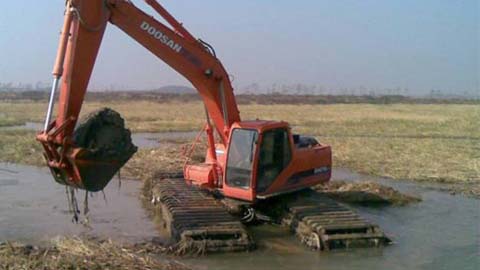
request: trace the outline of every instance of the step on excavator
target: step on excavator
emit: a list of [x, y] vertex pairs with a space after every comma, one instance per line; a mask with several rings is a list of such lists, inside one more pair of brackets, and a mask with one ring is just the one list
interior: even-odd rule
[[[176, 243], [184, 243], [184, 248], [200, 246], [206, 251], [238, 251], [251, 249], [255, 244], [246, 227], [245, 223], [263, 220], [282, 223], [298, 235], [305, 244], [319, 250], [348, 247], [358, 242], [378, 246], [390, 241], [376, 225], [366, 221], [347, 207], [313, 191], [310, 187], [328, 182], [332, 172], [332, 154], [330, 146], [318, 142], [314, 138], [293, 134], [287, 122], [259, 120], [241, 121], [229, 75], [217, 57], [214, 48], [204, 41], [196, 38], [161, 5], [156, 0], [144, 0], [166, 22], [164, 23], [145, 13], [128, 0], [67, 0], [62, 31], [53, 74], [54, 78], [44, 128], [36, 137], [43, 147], [46, 161], [56, 182], [74, 188], [92, 192], [101, 191], [138, 149], [131, 143], [130, 134], [119, 114], [108, 109], [98, 111], [79, 124], [79, 116], [86, 91], [107, 24], [115, 25], [157, 57], [191, 82], [203, 101], [206, 114], [205, 129], [207, 148], [204, 163], [185, 165], [182, 177], [160, 177], [152, 192], [153, 200], [162, 212], [167, 230]], [[55, 119], [53, 111], [58, 87], [60, 91]]]

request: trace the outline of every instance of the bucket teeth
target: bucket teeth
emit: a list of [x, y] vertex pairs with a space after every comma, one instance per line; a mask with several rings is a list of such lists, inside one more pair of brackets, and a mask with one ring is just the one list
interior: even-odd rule
[[286, 222], [297, 235], [304, 244], [314, 249], [324, 251], [328, 250], [355, 247], [376, 247], [391, 243], [391, 241], [380, 229], [377, 225], [366, 220], [342, 204], [338, 203], [322, 194], [312, 191], [308, 191], [304, 197], [298, 198], [288, 203], [287, 208]]

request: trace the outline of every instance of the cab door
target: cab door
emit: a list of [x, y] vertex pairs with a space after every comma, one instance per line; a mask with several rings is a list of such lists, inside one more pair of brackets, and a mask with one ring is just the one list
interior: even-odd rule
[[292, 151], [289, 136], [289, 132], [284, 128], [277, 128], [266, 131], [262, 133], [259, 151], [259, 158], [257, 167], [256, 182], [256, 193], [261, 193], [267, 190], [275, 181], [285, 168], [287, 168], [291, 161], [292, 157]]
[[224, 184], [223, 189], [225, 196], [245, 200], [252, 201], [254, 197], [252, 186], [253, 180], [253, 173], [256, 157], [258, 138], [258, 130], [237, 128], [232, 130], [229, 145], [227, 151], [227, 158], [225, 167]]

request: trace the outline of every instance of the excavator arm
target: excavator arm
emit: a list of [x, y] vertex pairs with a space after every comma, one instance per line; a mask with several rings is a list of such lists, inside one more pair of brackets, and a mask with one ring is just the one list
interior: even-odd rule
[[[207, 112], [207, 119], [211, 119], [222, 143], [227, 144], [228, 132], [233, 123], [240, 121], [239, 113], [228, 74], [210, 46], [202, 41], [196, 39], [172, 16], [156, 0], [145, 0], [171, 27], [164, 24], [139, 9], [127, 0], [67, 0], [64, 23], [53, 74], [54, 78], [44, 130], [37, 137], [44, 147], [46, 159], [57, 181], [69, 185], [84, 188], [85, 176], [87, 171], [108, 171], [100, 182], [107, 183], [123, 164], [115, 160], [92, 161], [87, 158], [86, 150], [77, 147], [73, 141], [73, 135], [96, 59], [108, 22], [115, 25], [191, 82], [202, 98]], [[56, 89], [61, 80], [57, 116], [52, 122], [53, 108]]]

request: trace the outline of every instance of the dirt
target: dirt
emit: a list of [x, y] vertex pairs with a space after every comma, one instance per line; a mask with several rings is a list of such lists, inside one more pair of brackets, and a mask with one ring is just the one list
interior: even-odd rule
[[364, 205], [406, 205], [412, 203], [420, 202], [422, 199], [411, 195], [404, 194], [390, 187], [382, 185], [372, 181], [358, 182], [333, 181], [324, 186], [317, 186], [315, 189], [326, 194], [334, 199], [348, 203]]
[[137, 150], [137, 147], [132, 143], [130, 130], [126, 129], [124, 121], [118, 112], [108, 108], [101, 108], [84, 117], [75, 130], [73, 140], [77, 146], [90, 150], [92, 158], [103, 160], [117, 160], [124, 163], [130, 159]]
[[36, 269], [51, 270], [74, 269], [140, 269], [170, 269], [174, 270], [187, 269], [191, 269], [178, 262], [154, 257], [152, 254], [160, 251], [148, 248], [144, 245], [119, 245], [109, 240], [73, 238], [52, 239], [52, 245], [45, 247], [41, 247], [8, 242], [4, 243], [0, 243], [0, 269]]

